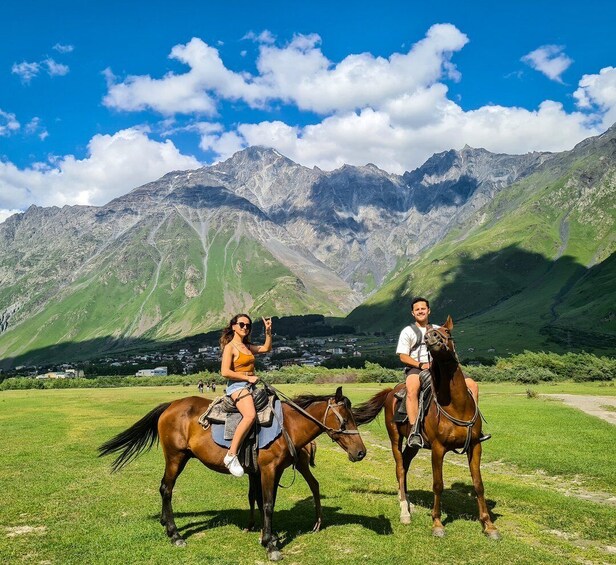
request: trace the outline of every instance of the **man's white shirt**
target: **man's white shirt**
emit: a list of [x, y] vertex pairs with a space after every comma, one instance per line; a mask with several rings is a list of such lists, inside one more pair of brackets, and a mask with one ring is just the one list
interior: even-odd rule
[[[417, 342], [417, 336], [410, 326], [405, 327], [400, 334], [396, 352], [397, 355], [402, 354], [409, 355], [414, 359], [421, 363], [429, 363], [429, 356], [427, 347], [425, 343], [425, 334], [428, 328], [415, 325], [415, 327], [421, 332], [422, 338], [422, 342], [420, 346], [413, 351], [411, 351]], [[432, 324], [428, 324], [432, 327], [440, 327]]]

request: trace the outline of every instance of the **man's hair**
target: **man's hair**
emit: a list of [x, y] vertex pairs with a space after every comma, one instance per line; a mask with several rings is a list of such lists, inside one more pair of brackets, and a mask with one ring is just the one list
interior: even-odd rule
[[412, 310], [415, 304], [419, 302], [425, 302], [428, 308], [430, 307], [429, 301], [425, 298], [421, 297], [417, 297], [415, 298], [414, 298], [411, 304], [411, 310]]

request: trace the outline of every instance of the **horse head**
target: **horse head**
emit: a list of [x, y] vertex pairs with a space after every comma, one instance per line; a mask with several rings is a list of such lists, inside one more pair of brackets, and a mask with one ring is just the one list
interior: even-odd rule
[[352, 412], [350, 400], [342, 394], [342, 387], [338, 387], [334, 396], [327, 401], [327, 406], [323, 420], [323, 424], [328, 427], [327, 433], [331, 439], [347, 452], [349, 460], [353, 462], [362, 460], [366, 454], [366, 448], [360, 435]]
[[426, 331], [425, 340], [427, 347], [432, 357], [436, 360], [443, 360], [450, 356], [457, 361], [457, 356], [453, 339], [451, 335], [454, 323], [450, 315], [447, 319], [443, 326], [430, 328]]

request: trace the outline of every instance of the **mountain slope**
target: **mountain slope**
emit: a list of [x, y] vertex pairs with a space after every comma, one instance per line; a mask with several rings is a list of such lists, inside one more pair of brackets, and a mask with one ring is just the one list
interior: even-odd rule
[[381, 320], [381, 327], [394, 330], [408, 323], [410, 296], [422, 295], [432, 300], [433, 320], [438, 321], [450, 313], [458, 323], [458, 340], [463, 350], [473, 349], [475, 355], [541, 348], [564, 351], [584, 349], [614, 351], [616, 344], [616, 285], [613, 278], [616, 247], [616, 132], [613, 128], [601, 136], [584, 142], [572, 150], [549, 158], [533, 173], [499, 192], [489, 204], [454, 230], [442, 241], [394, 274], [383, 288], [349, 315], [347, 322], [366, 328], [374, 318]]

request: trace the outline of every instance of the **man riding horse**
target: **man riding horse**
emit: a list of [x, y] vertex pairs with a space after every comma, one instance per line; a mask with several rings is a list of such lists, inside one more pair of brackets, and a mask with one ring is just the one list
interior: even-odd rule
[[[420, 423], [416, 422], [419, 409], [418, 402], [420, 387], [420, 372], [430, 369], [431, 361], [425, 341], [425, 335], [427, 330], [435, 326], [429, 323], [430, 306], [428, 300], [422, 297], [416, 297], [411, 304], [411, 313], [414, 319], [414, 323], [406, 327], [401, 331], [396, 351], [405, 367], [406, 381], [406, 408], [409, 422], [412, 430], [407, 441], [409, 446], [421, 448], [424, 444], [420, 431]], [[467, 386], [476, 402], [478, 402], [478, 385], [473, 379], [466, 377], [465, 379]], [[490, 438], [491, 434], [482, 434], [479, 441], [485, 441]]]

